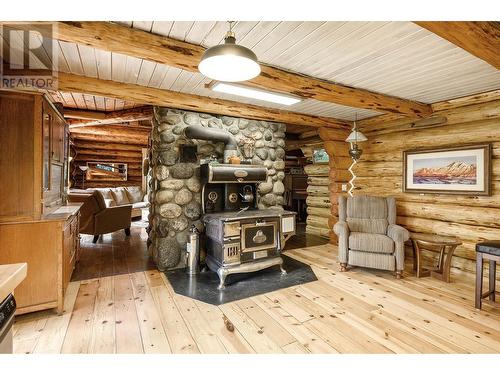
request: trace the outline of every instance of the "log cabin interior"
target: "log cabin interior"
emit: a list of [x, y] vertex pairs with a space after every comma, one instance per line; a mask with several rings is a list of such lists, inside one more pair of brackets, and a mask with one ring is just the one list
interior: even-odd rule
[[0, 95], [0, 298], [2, 308], [0, 352], [22, 354], [170, 353], [175, 354], [242, 353], [307, 354], [380, 353], [461, 354], [500, 353], [500, 313], [495, 286], [500, 276], [496, 263], [500, 258], [500, 23], [493, 21], [195, 21], [101, 21], [1, 22], [3, 67]]

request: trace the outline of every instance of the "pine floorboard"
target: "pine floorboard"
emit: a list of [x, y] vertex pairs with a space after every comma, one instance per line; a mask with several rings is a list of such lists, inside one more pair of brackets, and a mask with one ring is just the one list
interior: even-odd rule
[[474, 275], [452, 273], [452, 283], [448, 284], [432, 278], [417, 279], [413, 274], [410, 260], [402, 280], [396, 280], [390, 272], [357, 268], [341, 274], [336, 260], [337, 248], [318, 238], [296, 238], [286, 254], [310, 265], [319, 280], [218, 306], [211, 305], [176, 294], [164, 275], [152, 267], [145, 252], [143, 231], [134, 227], [132, 236], [126, 239], [121, 232], [105, 238], [96, 245], [83, 241], [84, 256], [66, 293], [64, 312], [60, 315], [47, 311], [17, 316], [14, 326], [14, 353], [222, 353], [287, 353], [291, 354], [320, 353], [500, 353], [500, 310], [498, 304], [485, 302], [483, 311], [474, 310]]

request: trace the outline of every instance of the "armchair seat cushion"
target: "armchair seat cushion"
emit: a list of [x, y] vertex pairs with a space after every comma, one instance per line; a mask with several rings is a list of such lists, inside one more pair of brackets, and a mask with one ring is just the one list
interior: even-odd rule
[[348, 243], [349, 249], [368, 252], [377, 253], [381, 253], [390, 254], [394, 253], [394, 241], [389, 237], [385, 235], [381, 234], [370, 233], [356, 232], [350, 232], [349, 239]]

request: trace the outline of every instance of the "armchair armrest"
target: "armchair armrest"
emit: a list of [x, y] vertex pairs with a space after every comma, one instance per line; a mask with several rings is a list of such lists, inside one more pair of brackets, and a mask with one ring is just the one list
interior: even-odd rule
[[388, 225], [387, 235], [395, 242], [395, 253], [394, 253], [396, 260], [396, 271], [402, 272], [404, 269], [404, 242], [409, 239], [409, 232], [404, 228], [400, 226], [393, 224]]
[[409, 231], [402, 227], [398, 225], [393, 224], [389, 224], [387, 232], [387, 236], [388, 236], [396, 242], [404, 242], [408, 240], [409, 238]]
[[337, 236], [348, 236], [349, 234], [349, 228], [347, 222], [343, 221], [338, 221], [334, 226], [333, 228], [334, 232]]
[[121, 229], [125, 229], [130, 228], [131, 222], [131, 217], [132, 205], [123, 205], [121, 206], [109, 207], [101, 211], [95, 215], [95, 235], [100, 234], [110, 233]]
[[338, 237], [338, 258], [342, 268], [344, 269], [348, 262], [348, 252], [349, 228], [347, 222], [343, 221], [338, 221], [334, 226], [334, 232]]

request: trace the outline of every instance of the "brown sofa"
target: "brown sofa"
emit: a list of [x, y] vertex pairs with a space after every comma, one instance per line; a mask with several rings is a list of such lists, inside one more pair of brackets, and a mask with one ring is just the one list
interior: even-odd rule
[[144, 193], [139, 186], [129, 186], [127, 187], [105, 188], [90, 188], [86, 191], [98, 191], [102, 195], [107, 207], [112, 207], [126, 205], [132, 205], [131, 218], [141, 217], [143, 208], [149, 207], [149, 203], [147, 199], [147, 194]]
[[68, 202], [84, 202], [80, 211], [80, 233], [89, 234], [94, 236], [93, 242], [96, 243], [100, 235], [117, 231], [123, 229], [126, 235], [130, 235], [131, 218], [132, 204], [110, 207], [106, 206], [103, 196], [98, 191], [89, 191], [81, 190], [68, 193]]

